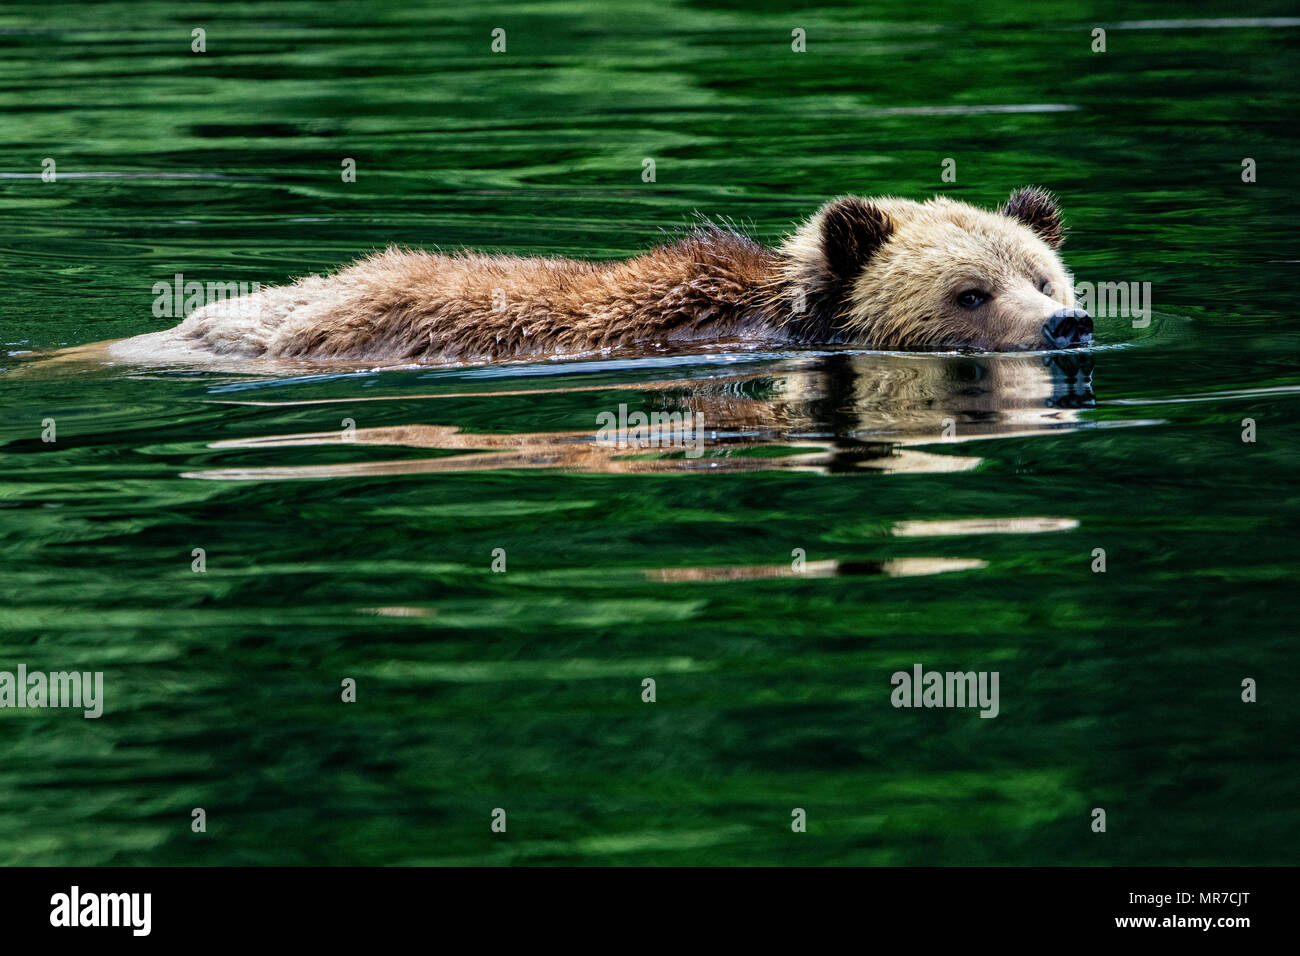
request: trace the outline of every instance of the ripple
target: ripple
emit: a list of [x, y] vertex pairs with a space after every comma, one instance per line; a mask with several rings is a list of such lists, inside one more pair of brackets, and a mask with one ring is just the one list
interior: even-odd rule
[[726, 582], [783, 578], [821, 578], [861, 576], [913, 577], [987, 568], [987, 562], [979, 559], [911, 557], [876, 562], [825, 560], [807, 562], [802, 571], [796, 571], [790, 564], [669, 568], [646, 570], [645, 575], [650, 580], [675, 583]]
[[869, 111], [877, 115], [921, 116], [934, 115], [959, 115], [1057, 113], [1079, 111], [1081, 107], [1070, 104], [989, 104], [985, 105], [918, 106], [908, 107], [892, 107]]
[[1300, 28], [1300, 18], [1292, 17], [1258, 17], [1252, 18], [1157, 19], [1124, 21], [1109, 25], [1108, 29], [1129, 30], [1202, 29]]
[[1005, 517], [999, 518], [912, 520], [897, 522], [891, 527], [891, 534], [900, 537], [921, 537], [990, 534], [1038, 534], [1073, 530], [1079, 527], [1078, 519], [1059, 517]]

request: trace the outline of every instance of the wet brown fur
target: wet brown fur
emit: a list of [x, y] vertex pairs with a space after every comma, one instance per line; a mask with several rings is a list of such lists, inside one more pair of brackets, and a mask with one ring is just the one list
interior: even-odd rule
[[[1062, 228], [1053, 200], [1038, 189], [1016, 193], [996, 214], [941, 198], [925, 203], [845, 197], [829, 202], [776, 249], [767, 247], [733, 230], [706, 224], [682, 239], [625, 261], [597, 262], [473, 253], [444, 254], [388, 248], [326, 277], [317, 276], [201, 307], [175, 328], [111, 344], [110, 355], [127, 360], [203, 360], [233, 358], [371, 361], [432, 364], [583, 355], [623, 349], [729, 342], [847, 344], [893, 348], [966, 345], [991, 349], [1029, 347], [1022, 341], [1037, 334], [1042, 315], [1067, 301], [1064, 291], [1047, 298], [1029, 289], [1030, 273], [1045, 274], [1062, 290], [1068, 284], [1055, 252]], [[1020, 282], [1019, 292], [1000, 301], [1016, 303], [984, 320], [952, 312], [950, 283], [987, 278], [992, 282]], [[948, 276], [954, 247], [965, 265], [957, 277]]]
[[657, 342], [693, 343], [739, 338], [763, 311], [763, 287], [776, 265], [773, 251], [734, 232], [706, 228], [679, 242], [619, 263], [473, 254], [445, 255], [389, 249], [341, 272], [337, 278], [347, 291], [337, 303], [330, 322], [292, 329], [272, 341], [276, 355], [311, 357], [349, 357], [380, 354], [388, 358], [418, 362], [490, 360], [536, 354], [579, 354]]

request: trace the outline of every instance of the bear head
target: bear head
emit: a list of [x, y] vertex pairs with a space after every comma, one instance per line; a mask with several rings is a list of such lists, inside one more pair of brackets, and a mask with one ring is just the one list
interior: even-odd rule
[[991, 351], [1064, 348], [1092, 345], [1092, 320], [1074, 305], [1072, 282], [1057, 253], [1063, 238], [1062, 218], [1053, 197], [1035, 187], [1016, 191], [995, 213], [939, 196], [922, 203], [900, 199], [841, 197], [826, 204], [781, 246], [785, 304], [794, 330], [802, 328], [809, 337], [878, 349], [935, 350], [970, 348]]

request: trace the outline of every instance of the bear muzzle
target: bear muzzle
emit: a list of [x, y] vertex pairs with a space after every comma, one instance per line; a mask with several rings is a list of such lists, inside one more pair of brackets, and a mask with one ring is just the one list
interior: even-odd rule
[[1042, 329], [1045, 344], [1051, 349], [1060, 349], [1091, 346], [1093, 342], [1093, 322], [1091, 317], [1086, 311], [1076, 308], [1059, 309], [1049, 316]]

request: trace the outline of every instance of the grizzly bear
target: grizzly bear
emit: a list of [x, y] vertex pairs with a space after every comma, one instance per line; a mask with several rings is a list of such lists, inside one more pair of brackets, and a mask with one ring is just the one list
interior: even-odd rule
[[885, 350], [1013, 350], [1066, 348], [1091, 344], [1092, 321], [1074, 305], [1072, 284], [1057, 253], [1064, 234], [1056, 201], [1036, 187], [1015, 192], [995, 213], [939, 196], [922, 203], [902, 199], [843, 197], [830, 201], [775, 249], [713, 224], [627, 261], [595, 262], [461, 252], [449, 255], [389, 248], [325, 277], [316, 276], [203, 306], [169, 330], [111, 343], [109, 355], [143, 362], [254, 358], [426, 364], [452, 364], [604, 354], [619, 350], [708, 345], [842, 345]]

